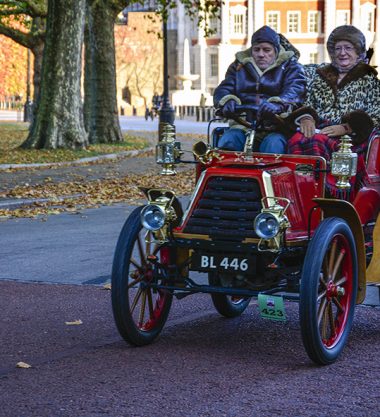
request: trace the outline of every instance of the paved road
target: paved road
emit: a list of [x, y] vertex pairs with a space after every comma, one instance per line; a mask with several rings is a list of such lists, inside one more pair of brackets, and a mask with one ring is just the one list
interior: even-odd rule
[[[122, 130], [131, 130], [129, 129], [137, 130], [158, 131], [158, 120], [157, 118], [152, 121], [150, 120], [146, 121], [144, 117], [134, 117], [120, 116], [120, 122]], [[175, 119], [176, 132], [180, 133], [207, 134], [208, 122], [195, 122], [195, 119], [191, 119], [185, 120]], [[213, 127], [220, 126], [226, 126], [226, 124], [220, 123], [213, 123], [212, 125]]]
[[[332, 366], [318, 368], [311, 364], [304, 351], [300, 336], [297, 303], [286, 303], [287, 323], [275, 323], [260, 319], [255, 301], [240, 318], [229, 320], [219, 317], [206, 294], [175, 301], [166, 327], [157, 342], [144, 348], [133, 348], [122, 341], [114, 326], [110, 304], [110, 292], [94, 286], [27, 284], [0, 281], [1, 314], [0, 319], [0, 417], [7, 417], [234, 417], [242, 416], [317, 417], [345, 416], [354, 417], [378, 417], [380, 413], [379, 403], [380, 381], [380, 309], [362, 307], [357, 309], [353, 331], [342, 358]], [[29, 369], [19, 369], [14, 365], [21, 360], [33, 366]], [[69, 326], [64, 322], [82, 319], [83, 325]]]
[[[120, 123], [122, 130], [132, 130], [156, 132], [158, 131], [158, 118], [146, 121], [144, 117], [133, 116], [120, 116]], [[195, 122], [194, 118], [185, 120], [175, 119], [176, 132], [181, 133], [206, 134], [207, 132], [208, 123], [204, 122]], [[23, 121], [23, 115], [21, 112], [0, 110], [0, 120], [19, 121]], [[227, 125], [222, 123], [214, 123], [213, 127]]]
[[123, 205], [113, 206], [87, 210], [82, 214], [64, 214], [57, 216], [50, 216], [43, 220], [20, 219], [7, 221], [0, 223], [0, 259], [7, 262], [0, 262], [0, 280], [9, 279], [13, 280], [73, 284], [81, 284], [90, 283], [101, 284], [109, 279], [112, 263], [113, 253], [120, 230], [131, 208]]
[[10, 110], [11, 111], [0, 110], [0, 120], [5, 121], [23, 121], [23, 112], [16, 111]]

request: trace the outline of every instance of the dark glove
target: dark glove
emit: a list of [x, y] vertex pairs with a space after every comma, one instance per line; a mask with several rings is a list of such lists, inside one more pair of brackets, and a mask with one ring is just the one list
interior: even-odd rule
[[225, 118], [228, 118], [235, 115], [236, 111], [236, 104], [237, 104], [235, 100], [228, 100], [223, 106], [221, 110], [222, 114]]
[[275, 115], [282, 113], [284, 108], [283, 104], [265, 101], [260, 106], [258, 112], [258, 119], [269, 119], [269, 120], [273, 119]]

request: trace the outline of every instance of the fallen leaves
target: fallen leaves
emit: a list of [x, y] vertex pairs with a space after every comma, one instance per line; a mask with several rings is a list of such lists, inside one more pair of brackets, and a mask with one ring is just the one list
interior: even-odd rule
[[65, 324], [68, 325], [80, 325], [84, 323], [79, 319], [77, 320], [73, 321], [69, 322], [71, 321], [66, 321]]
[[[193, 169], [184, 170], [174, 177], [166, 177], [153, 173], [148, 172], [144, 175], [131, 174], [122, 176], [115, 171], [105, 178], [97, 179], [97, 165], [102, 162], [92, 160], [79, 165], [93, 166], [87, 169], [87, 176], [74, 176], [74, 169], [71, 177], [54, 175], [55, 181], [50, 177], [45, 177], [36, 185], [30, 185], [37, 182], [28, 179], [38, 177], [38, 168], [34, 166], [26, 167], [31, 177], [26, 177], [23, 183], [11, 189], [5, 183], [2, 188], [7, 190], [0, 193], [1, 198], [14, 200], [12, 208], [0, 209], [0, 221], [5, 219], [54, 215], [64, 212], [77, 214], [86, 208], [94, 208], [104, 205], [109, 205], [122, 202], [131, 205], [138, 204], [146, 198], [139, 190], [139, 186], [146, 187], [167, 188], [175, 192], [179, 196], [192, 193], [195, 175]], [[122, 151], [129, 149], [141, 149], [147, 146], [149, 141], [145, 138], [131, 135], [125, 135], [125, 142], [119, 143], [94, 145], [83, 151], [61, 150], [25, 150], [17, 148], [24, 140], [28, 132], [26, 124], [18, 123], [8, 124], [0, 123], [0, 163], [15, 163], [20, 164], [42, 162], [67, 162], [94, 155], [113, 153], [123, 157]], [[148, 150], [139, 152], [139, 157], [151, 157], [153, 152]], [[48, 168], [58, 170], [61, 165], [57, 164]], [[19, 171], [20, 167], [5, 170], [9, 172]], [[192, 139], [198, 135], [190, 135]], [[70, 164], [78, 165], [77, 161]]]
[[33, 367], [29, 364], [24, 362], [18, 362], [16, 365], [16, 367], [21, 368], [27, 369]]
[[119, 178], [109, 178], [90, 181], [83, 178], [73, 181], [55, 183], [48, 181], [35, 186], [21, 185], [9, 190], [0, 193], [0, 198], [31, 200], [28, 204], [12, 209], [0, 209], [0, 217], [34, 217], [40, 215], [50, 215], [64, 212], [79, 213], [86, 208], [94, 208], [103, 205], [109, 205], [122, 202], [130, 205], [137, 204], [145, 197], [138, 187], [166, 188], [175, 192], [178, 196], [190, 194], [194, 186], [195, 175], [193, 169], [179, 172], [176, 176], [163, 176], [153, 173], [142, 175], [133, 174]]

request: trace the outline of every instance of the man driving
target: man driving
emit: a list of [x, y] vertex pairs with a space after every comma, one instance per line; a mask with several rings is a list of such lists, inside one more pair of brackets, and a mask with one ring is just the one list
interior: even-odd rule
[[[247, 128], [230, 118], [238, 116], [235, 105], [252, 105], [258, 108], [256, 117], [257, 125], [255, 141], [255, 150], [266, 153], [286, 153], [287, 135], [280, 130], [276, 121], [276, 116], [290, 112], [303, 103], [306, 87], [306, 80], [302, 65], [298, 63], [297, 51], [282, 36], [283, 44], [291, 47], [284, 47], [280, 41], [280, 36], [268, 26], [263, 26], [253, 34], [250, 48], [237, 53], [235, 61], [231, 64], [227, 70], [225, 78], [216, 89], [214, 95], [214, 106], [221, 109], [221, 113], [229, 122], [229, 128], [219, 140], [218, 147], [229, 150], [243, 151], [246, 139]], [[246, 118], [251, 123], [253, 116], [248, 113]]]

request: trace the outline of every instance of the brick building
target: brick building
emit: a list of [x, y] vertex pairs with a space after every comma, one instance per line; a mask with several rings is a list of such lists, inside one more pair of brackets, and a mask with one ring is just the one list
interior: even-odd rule
[[[228, 65], [233, 61], [235, 53], [250, 46], [250, 40], [254, 31], [265, 24], [286, 36], [301, 53], [300, 62], [304, 64], [328, 62], [329, 59], [325, 45], [328, 36], [335, 27], [344, 24], [352, 24], [362, 30], [366, 37], [367, 47], [372, 46], [375, 52], [371, 64], [380, 65], [380, 0], [241, 0], [224, 0], [220, 13], [220, 18], [209, 19], [209, 26], [217, 31], [211, 37], [205, 38], [203, 29], [187, 16], [183, 5], [177, 0], [177, 8], [171, 10], [168, 24], [169, 34], [169, 90], [181, 90], [183, 84], [176, 76], [184, 73], [184, 46], [186, 38], [190, 45], [190, 53], [191, 73], [199, 75], [198, 79], [193, 81], [192, 88], [209, 96], [209, 102], [214, 90], [224, 77]], [[149, 4], [142, 6], [134, 5], [134, 10], [154, 7], [154, 0], [149, 0]]]
[[[200, 79], [194, 82], [194, 87], [212, 94], [214, 89], [224, 77], [228, 64], [233, 61], [235, 53], [250, 46], [250, 40], [254, 31], [265, 24], [286, 36], [301, 53], [300, 62], [304, 64], [311, 63], [320, 63], [330, 61], [325, 46], [328, 36], [335, 27], [344, 24], [352, 24], [362, 30], [366, 37], [367, 47], [372, 46], [376, 50], [371, 64], [376, 65], [380, 64], [379, 43], [380, 29], [374, 31], [380, 22], [379, 12], [380, 0], [324, 0], [225, 0], [222, 7], [220, 20], [215, 19], [210, 21], [210, 25], [216, 28], [217, 32], [208, 39], [204, 39], [202, 30], [198, 29], [184, 15], [183, 7], [179, 5], [178, 10], [178, 32], [187, 33], [191, 40], [191, 50], [192, 72], [200, 75]], [[181, 52], [182, 40], [179, 36], [177, 45], [178, 55], [177, 61], [179, 72], [181, 72]], [[183, 31], [179, 26], [183, 21]]]

